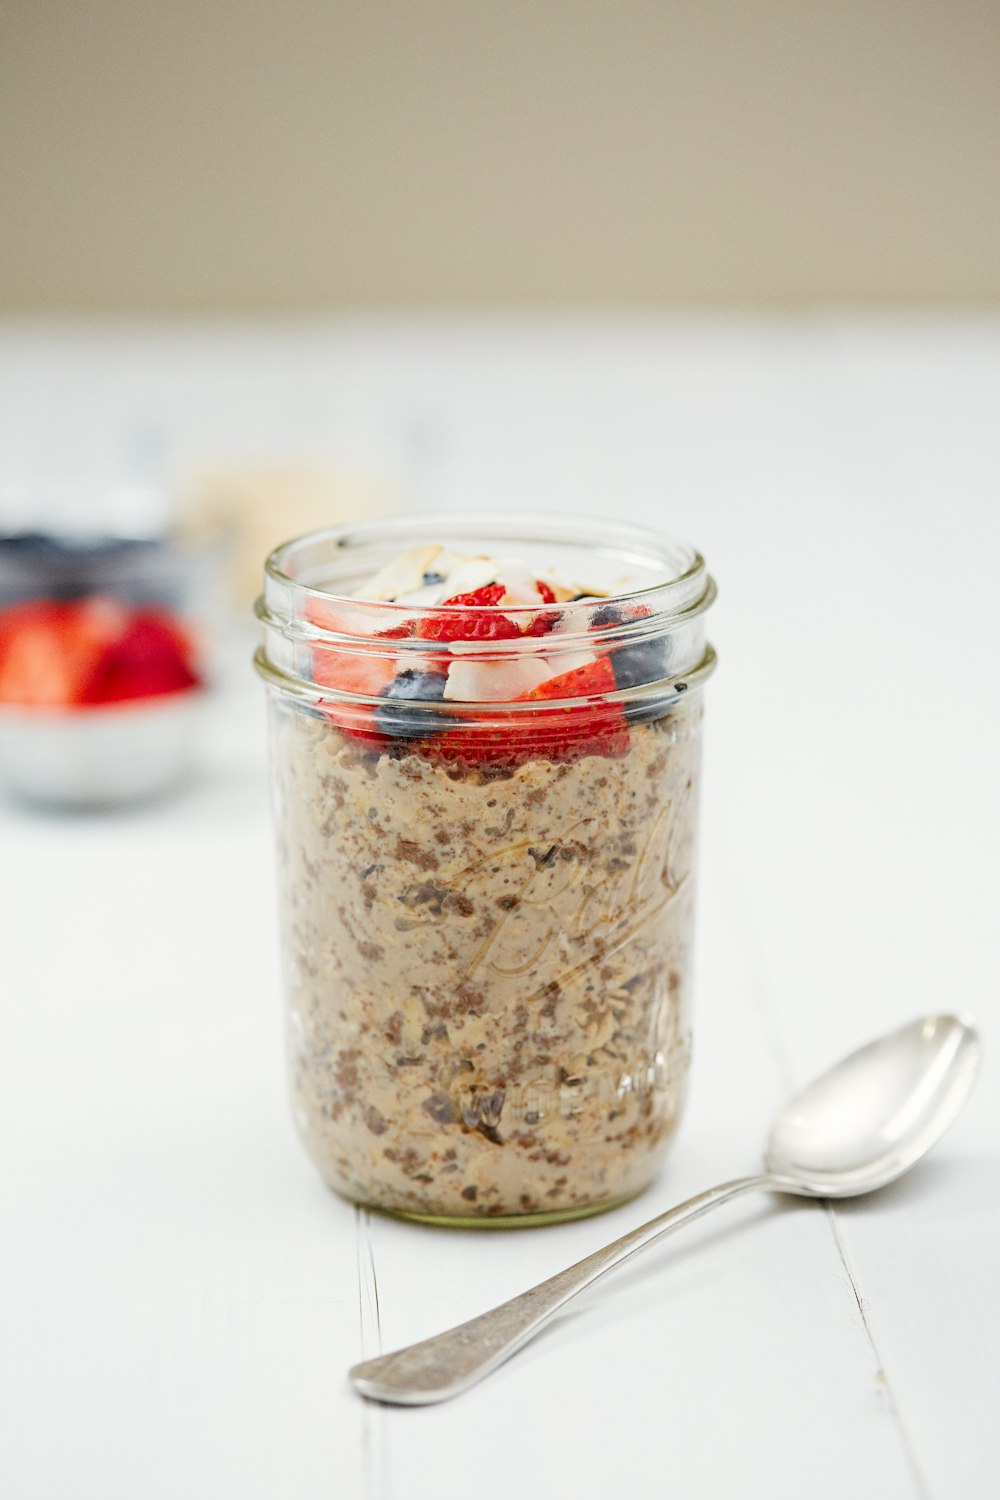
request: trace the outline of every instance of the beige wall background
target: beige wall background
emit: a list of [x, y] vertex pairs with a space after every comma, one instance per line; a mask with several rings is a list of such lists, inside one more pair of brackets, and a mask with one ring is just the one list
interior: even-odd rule
[[409, 0], [5, 0], [0, 48], [0, 307], [7, 311], [154, 313], [297, 311], [359, 305], [769, 305], [1000, 301], [1000, 0]]

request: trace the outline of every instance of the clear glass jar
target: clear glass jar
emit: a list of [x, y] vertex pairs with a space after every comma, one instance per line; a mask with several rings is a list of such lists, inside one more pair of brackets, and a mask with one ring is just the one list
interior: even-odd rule
[[[258, 668], [268, 685], [293, 1106], [305, 1146], [327, 1183], [349, 1199], [400, 1215], [452, 1225], [551, 1222], [608, 1209], [642, 1190], [654, 1176], [680, 1119], [688, 1070], [694, 861], [704, 681], [715, 663], [703, 626], [715, 589], [696, 551], [633, 527], [555, 519], [438, 516], [344, 527], [287, 543], [267, 561]], [[517, 638], [444, 644], [411, 635], [413, 607], [357, 600], [351, 592], [399, 551], [427, 543], [559, 569], [595, 594], [611, 595], [522, 611], [541, 626]], [[472, 665], [480, 701], [392, 702], [378, 688], [394, 672], [442, 669], [458, 655]], [[542, 653], [547, 678], [566, 676], [566, 697], [496, 702], [491, 683], [536, 681]], [[611, 691], [593, 692], [595, 656], [602, 672], [615, 663]]]

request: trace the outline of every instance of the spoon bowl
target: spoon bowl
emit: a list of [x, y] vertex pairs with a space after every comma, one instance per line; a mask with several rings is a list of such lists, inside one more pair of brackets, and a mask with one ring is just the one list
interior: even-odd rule
[[972, 1025], [950, 1014], [921, 1018], [881, 1037], [847, 1056], [791, 1099], [776, 1117], [765, 1153], [766, 1169], [782, 1190], [807, 1196], [830, 1197], [856, 1196], [878, 1189], [899, 1177], [928, 1151], [958, 1115], [970, 1092], [981, 1063], [982, 1045]]

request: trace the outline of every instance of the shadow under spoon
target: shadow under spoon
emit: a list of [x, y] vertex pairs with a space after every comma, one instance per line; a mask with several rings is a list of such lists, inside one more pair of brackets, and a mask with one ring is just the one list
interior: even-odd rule
[[952, 1015], [922, 1017], [848, 1055], [790, 1100], [777, 1115], [765, 1149], [764, 1173], [723, 1183], [671, 1209], [558, 1274], [473, 1319], [429, 1339], [355, 1366], [348, 1375], [356, 1390], [366, 1398], [397, 1404], [416, 1405], [435, 1403], [457, 1395], [491, 1372], [538, 1333], [570, 1300], [643, 1249], [714, 1208], [751, 1190], [762, 1189], [819, 1199], [860, 1196], [893, 1182], [925, 1155], [955, 1119], [971, 1093], [981, 1061], [981, 1042], [972, 1025]]

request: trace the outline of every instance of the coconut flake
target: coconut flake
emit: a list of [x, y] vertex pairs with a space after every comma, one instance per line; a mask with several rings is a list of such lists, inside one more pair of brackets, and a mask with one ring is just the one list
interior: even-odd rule
[[538, 588], [534, 574], [522, 564], [506, 561], [500, 565], [500, 576], [505, 586], [505, 593], [500, 603], [516, 606], [527, 605], [537, 605], [542, 602], [542, 596]]
[[456, 595], [474, 592], [498, 581], [498, 565], [493, 559], [482, 557], [460, 557], [456, 554], [451, 554], [452, 562], [447, 571], [447, 590], [443, 596], [442, 602]]
[[550, 677], [561, 676], [569, 672], [590, 666], [598, 659], [595, 653], [584, 651], [564, 653], [547, 657]]
[[511, 701], [532, 690], [551, 677], [551, 668], [541, 659], [531, 658], [526, 660], [492, 661], [455, 660], [449, 667], [443, 695], [445, 699], [464, 702], [496, 702]]
[[364, 587], [361, 597], [390, 602], [398, 600], [401, 596], [418, 591], [423, 585], [424, 572], [435, 571], [435, 561], [443, 551], [439, 544], [412, 548], [389, 560]]

